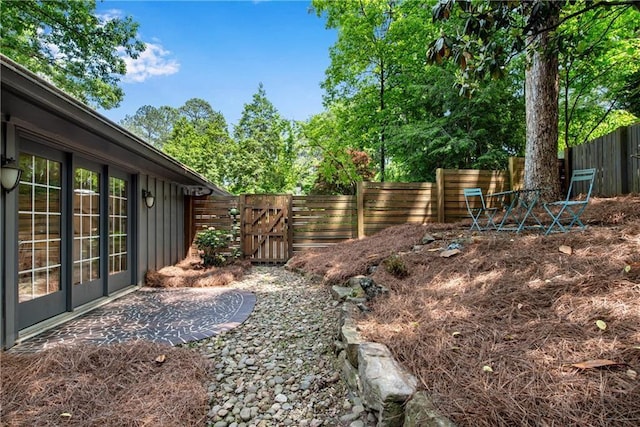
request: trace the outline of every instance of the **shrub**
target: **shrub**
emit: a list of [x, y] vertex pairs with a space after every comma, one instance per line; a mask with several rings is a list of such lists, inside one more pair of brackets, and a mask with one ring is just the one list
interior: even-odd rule
[[395, 277], [400, 279], [409, 275], [408, 270], [404, 262], [400, 256], [395, 253], [384, 260], [383, 264], [387, 272]]
[[199, 254], [205, 266], [220, 266], [224, 265], [228, 262], [229, 258], [234, 259], [239, 256], [237, 249], [229, 253], [229, 243], [233, 240], [233, 235], [226, 231], [222, 230], [217, 230], [213, 227], [210, 227], [206, 230], [198, 233], [195, 239], [195, 245], [199, 250]]

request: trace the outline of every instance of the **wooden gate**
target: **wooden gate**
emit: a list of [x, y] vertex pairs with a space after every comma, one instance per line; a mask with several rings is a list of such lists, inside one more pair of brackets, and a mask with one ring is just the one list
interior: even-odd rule
[[242, 250], [245, 257], [250, 259], [254, 263], [284, 263], [293, 255], [292, 236], [292, 230], [289, 226], [289, 215], [291, 211], [292, 201], [292, 195], [242, 195], [240, 201], [241, 211], [241, 234]]

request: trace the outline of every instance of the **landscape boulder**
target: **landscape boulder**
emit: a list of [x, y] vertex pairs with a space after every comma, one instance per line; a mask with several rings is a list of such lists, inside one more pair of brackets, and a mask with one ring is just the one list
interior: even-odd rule
[[354, 367], [358, 367], [359, 358], [358, 358], [359, 346], [365, 342], [358, 331], [354, 320], [350, 318], [344, 320], [344, 323], [341, 328], [340, 336], [341, 340], [345, 347], [346, 355], [347, 359]]
[[425, 391], [421, 391], [414, 394], [414, 396], [406, 403], [404, 410], [404, 422], [403, 427], [455, 427], [455, 425], [447, 418], [439, 414], [436, 410]]
[[365, 276], [360, 275], [350, 278], [349, 282], [349, 286], [353, 287], [357, 287], [363, 289], [368, 301], [380, 295], [384, 295], [388, 294], [389, 290], [385, 287], [375, 283], [373, 279]]
[[404, 369], [395, 361], [387, 347], [378, 343], [365, 342], [358, 345], [358, 369], [362, 390], [363, 401], [367, 407], [375, 411], [378, 421], [377, 427], [402, 427], [404, 420], [404, 404], [416, 393], [417, 382], [416, 378]]

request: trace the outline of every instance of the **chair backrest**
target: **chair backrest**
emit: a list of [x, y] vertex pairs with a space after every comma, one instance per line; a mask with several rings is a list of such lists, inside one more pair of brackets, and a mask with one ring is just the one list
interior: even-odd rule
[[574, 182], [589, 181], [588, 185], [588, 189], [586, 195], [585, 202], [588, 202], [590, 195], [592, 191], [595, 178], [596, 170], [595, 168], [586, 169], [574, 170], [571, 179], [569, 188], [567, 194], [566, 201], [570, 200], [573, 188]]
[[469, 198], [475, 197], [479, 197], [482, 205], [483, 210], [484, 209], [486, 208], [481, 188], [466, 188], [468, 189], [463, 189], [466, 205], [467, 203], [467, 208], [470, 208], [470, 205]]

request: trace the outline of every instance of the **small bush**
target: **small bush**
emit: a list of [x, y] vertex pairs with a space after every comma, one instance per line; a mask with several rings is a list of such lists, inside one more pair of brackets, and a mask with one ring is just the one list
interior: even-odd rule
[[223, 230], [217, 230], [213, 227], [210, 227], [206, 230], [198, 233], [195, 239], [195, 245], [199, 250], [199, 254], [205, 266], [222, 266], [228, 263], [229, 260], [239, 257], [239, 252], [236, 250], [229, 252], [229, 243], [233, 240], [234, 236]]
[[383, 264], [387, 272], [395, 277], [400, 279], [408, 276], [409, 272], [404, 262], [400, 256], [395, 253], [384, 260]]

